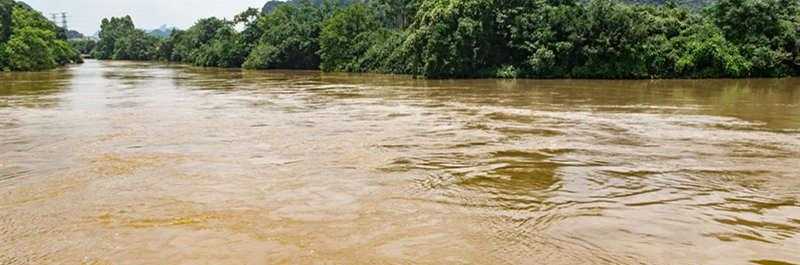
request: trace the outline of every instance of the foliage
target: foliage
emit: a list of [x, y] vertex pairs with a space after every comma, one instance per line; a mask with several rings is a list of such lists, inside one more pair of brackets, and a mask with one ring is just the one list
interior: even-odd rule
[[[156, 45], [142, 45], [153, 48], [157, 58], [206, 66], [241, 67], [261, 69], [286, 68], [331, 71], [373, 72], [408, 74], [432, 78], [456, 77], [629, 78], [714, 77], [784, 76], [800, 74], [800, 2], [793, 0], [719, 0], [713, 3], [705, 0], [370, 0], [293, 0], [285, 2], [269, 2], [263, 10], [247, 9], [231, 22], [214, 18], [204, 19], [188, 30], [174, 32]], [[102, 39], [96, 50], [105, 49]]]
[[246, 55], [244, 48], [237, 38], [238, 36], [232, 27], [223, 27], [206, 43], [202, 45], [196, 50], [191, 53], [192, 63], [199, 66], [234, 67], [240, 67], [242, 64]]
[[369, 33], [363, 39], [371, 40], [371, 46], [362, 54], [353, 60], [353, 67], [348, 71], [367, 72], [375, 72], [404, 74], [409, 72], [407, 60], [406, 50], [401, 48], [406, 37], [401, 31], [383, 28]]
[[27, 71], [45, 70], [69, 63], [81, 62], [80, 54], [66, 41], [66, 32], [53, 24], [36, 11], [25, 5], [9, 0], [0, 0], [0, 70]]
[[708, 23], [692, 26], [684, 35], [679, 37], [675, 40], [677, 48], [676, 54], [678, 55], [675, 65], [676, 76], [701, 77], [718, 77], [722, 76], [737, 77], [744, 76], [751, 66], [751, 62], [747, 61], [740, 53], [740, 49], [725, 39], [721, 31], [714, 26]]
[[290, 0], [286, 1], [280, 0], [270, 0], [262, 7], [261, 12], [266, 15], [271, 13], [276, 10], [282, 6], [293, 5], [295, 6], [312, 4], [315, 7], [322, 7], [325, 5], [331, 5], [343, 7], [348, 5], [355, 0]]
[[369, 7], [386, 27], [405, 29], [410, 25], [419, 7], [421, 0], [374, 0], [369, 2]]
[[752, 64], [751, 74], [759, 76], [780, 76], [797, 71], [796, 59], [798, 55], [798, 31], [800, 31], [800, 2], [793, 0], [719, 0], [708, 9], [709, 16], [724, 34], [724, 38], [740, 48], [742, 53]]
[[309, 69], [318, 68], [320, 61], [319, 54], [319, 39], [322, 15], [319, 9], [307, 1], [303, 3], [294, 5], [282, 5], [269, 14], [261, 16], [257, 21], [257, 26], [261, 35], [257, 45], [244, 63], [245, 68], [263, 69], [278, 68], [301, 69]]
[[133, 21], [129, 15], [125, 17], [113, 17], [110, 19], [104, 19], [101, 23], [101, 30], [99, 34], [100, 40], [97, 44], [92, 54], [95, 58], [103, 60], [107, 59], [122, 60], [151, 60], [156, 58], [156, 51], [158, 43], [158, 39], [142, 30], [135, 28]]
[[151, 60], [155, 58], [155, 51], [157, 42], [157, 38], [141, 30], [136, 29], [131, 31], [126, 35], [119, 38], [113, 43], [114, 47], [112, 55], [112, 59], [119, 60]]
[[135, 29], [133, 22], [130, 16], [120, 18], [114, 17], [110, 19], [103, 19], [101, 23], [101, 30], [99, 33], [100, 40], [93, 52], [93, 57], [100, 59], [112, 59], [115, 51], [115, 45], [118, 39], [120, 39], [134, 31]]
[[322, 62], [320, 66], [322, 70], [329, 71], [356, 71], [363, 70], [358, 65], [358, 58], [373, 46], [375, 41], [379, 39], [373, 33], [380, 27], [380, 23], [375, 15], [364, 4], [355, 4], [339, 11], [324, 23], [320, 38], [320, 55]]
[[89, 54], [93, 51], [97, 44], [95, 40], [89, 39], [70, 39], [69, 42], [79, 53], [84, 54]]
[[12, 32], [12, 13], [16, 3], [12, 0], [0, 0], [0, 44], [7, 42]]
[[505, 12], [521, 6], [517, 3], [523, 1], [467, 0], [431, 0], [423, 2], [411, 27], [405, 45], [409, 51], [412, 74], [430, 77], [459, 77], [470, 76], [484, 69], [499, 65], [510, 59], [507, 35], [501, 22]]
[[48, 42], [54, 41], [55, 36], [53, 32], [31, 27], [25, 27], [15, 32], [5, 46], [6, 52], [9, 56], [9, 65], [11, 69], [25, 71], [42, 70], [56, 67], [56, 58], [48, 44]]
[[240, 39], [242, 35], [236, 31], [232, 22], [215, 18], [207, 18], [199, 21], [189, 29], [184, 32], [178, 32], [172, 35], [167, 41], [168, 45], [172, 45], [172, 53], [169, 57], [174, 60], [193, 64], [199, 66], [240, 67], [248, 53], [246, 47]]

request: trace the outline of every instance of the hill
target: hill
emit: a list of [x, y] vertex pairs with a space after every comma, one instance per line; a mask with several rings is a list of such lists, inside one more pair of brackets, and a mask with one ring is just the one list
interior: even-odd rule
[[157, 29], [152, 30], [148, 30], [147, 33], [148, 34], [155, 37], [161, 38], [165, 38], [170, 36], [171, 34], [175, 29], [174, 27], [168, 27], [167, 25], [163, 25]]

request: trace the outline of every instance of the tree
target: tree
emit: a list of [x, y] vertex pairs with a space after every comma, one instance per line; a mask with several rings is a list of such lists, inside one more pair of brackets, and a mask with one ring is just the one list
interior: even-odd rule
[[518, 8], [523, 1], [512, 0], [506, 1], [482, 0], [425, 0], [420, 6], [414, 22], [409, 29], [408, 38], [405, 42], [411, 65], [411, 73], [428, 77], [457, 77], [472, 76], [485, 69], [499, 66], [510, 59], [509, 39], [503, 24], [506, 12]]
[[239, 42], [237, 33], [230, 27], [226, 27], [218, 31], [216, 36], [208, 42], [192, 53], [193, 61], [194, 65], [203, 66], [230, 67], [240, 67], [244, 61], [245, 53], [245, 48], [241, 42]]
[[726, 39], [741, 48], [742, 53], [752, 64], [751, 74], [759, 76], [782, 76], [798, 70], [798, 47], [798, 31], [800, 31], [800, 2], [793, 0], [719, 0], [709, 8], [708, 13], [712, 20], [722, 31]]
[[248, 44], [242, 40], [242, 35], [235, 30], [233, 22], [212, 17], [213, 18], [202, 19], [186, 31], [175, 30], [171, 33], [170, 37], [160, 42], [155, 52], [158, 58], [165, 60], [189, 63], [199, 66], [232, 67], [241, 67], [248, 52]]
[[258, 22], [261, 17], [261, 11], [255, 8], [248, 8], [247, 10], [235, 16], [234, 23], [238, 25], [242, 25], [244, 29], [241, 34], [243, 42], [248, 45], [253, 46], [257, 43], [259, 39], [263, 34], [263, 29], [259, 27]]
[[752, 63], [742, 56], [738, 47], [727, 40], [721, 30], [711, 23], [706, 22], [697, 24], [688, 29], [682, 36], [678, 37], [675, 41], [677, 59], [675, 66], [676, 76], [699, 77], [739, 77], [747, 75]]
[[[136, 30], [133, 22], [130, 16], [123, 17], [113, 17], [110, 19], [103, 19], [101, 23], [101, 28], [99, 35], [100, 40], [97, 44], [97, 46], [93, 53], [93, 56], [98, 59], [115, 59], [113, 55], [117, 52], [116, 45], [118, 40], [130, 35]], [[124, 58], [115, 58], [119, 60]]]
[[79, 53], [84, 54], [89, 54], [95, 49], [97, 42], [91, 39], [73, 39], [69, 41], [69, 44], [76, 49]]
[[320, 55], [322, 62], [321, 69], [327, 71], [364, 71], [364, 69], [358, 65], [358, 60], [370, 47], [374, 45], [374, 41], [378, 40], [374, 34], [380, 27], [380, 22], [377, 18], [367, 6], [362, 4], [355, 4], [338, 11], [329, 19], [324, 23], [320, 38]]
[[23, 5], [16, 4], [12, 1], [0, 2], [2, 6], [0, 12], [6, 12], [5, 8], [9, 3], [13, 5], [10, 15], [10, 24], [6, 18], [7, 14], [3, 14], [0, 20], [5, 21], [0, 26], [6, 28], [3, 34], [9, 33], [7, 42], [0, 42], [0, 70], [25, 71], [45, 70], [69, 63], [81, 61], [79, 54], [73, 47], [63, 40], [58, 38], [58, 28], [39, 13]]
[[12, 13], [15, 6], [15, 2], [11, 0], [0, 0], [0, 43], [4, 43], [7, 42], [11, 35], [12, 31]]
[[318, 54], [319, 48], [319, 42], [320, 26], [322, 22], [322, 14], [318, 8], [307, 1], [297, 5], [282, 5], [272, 12], [259, 18], [258, 25], [263, 33], [257, 45], [247, 58], [244, 64], [245, 68], [265, 69], [278, 68], [301, 69], [315, 69], [319, 67], [320, 59]]
[[113, 43], [114, 47], [112, 55], [112, 59], [119, 60], [151, 60], [156, 58], [156, 46], [158, 39], [142, 30], [134, 29], [126, 35], [119, 38]]
[[[270, 1], [262, 11], [253, 8], [243, 11], [231, 21], [214, 18], [202, 19], [186, 31], [175, 31], [166, 39], [154, 41], [136, 31], [129, 17], [104, 20], [103, 31], [95, 53], [110, 58], [156, 58], [205, 66], [240, 67], [262, 69], [286, 68], [293, 69], [320, 69], [327, 71], [376, 72], [409, 74], [431, 78], [467, 77], [540, 77], [611, 78], [720, 77], [779, 76], [800, 74], [800, 3], [796, 0], [720, 0], [701, 11], [707, 0], [371, 0], [290, 0], [283, 2]], [[29, 24], [42, 24], [35, 27], [49, 27], [49, 22], [33, 19]]]
[[56, 58], [53, 54], [50, 45], [47, 43], [54, 41], [55, 37], [54, 33], [43, 29], [39, 29], [31, 27], [26, 27], [17, 30], [10, 40], [6, 43], [5, 48], [6, 53], [9, 57], [9, 66], [12, 70], [23, 71], [32, 71], [49, 69], [56, 67]]
[[386, 27], [403, 29], [407, 28], [410, 24], [419, 7], [421, 1], [417, 0], [377, 0], [373, 1], [368, 1], [370, 9], [374, 11], [382, 22]]

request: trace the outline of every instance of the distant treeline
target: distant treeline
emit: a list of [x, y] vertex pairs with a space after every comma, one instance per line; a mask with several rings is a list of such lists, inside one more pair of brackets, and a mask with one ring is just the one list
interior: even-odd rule
[[56, 26], [39, 13], [23, 3], [10, 0], [0, 0], [0, 71], [30, 71], [50, 69], [69, 63], [81, 61], [79, 53], [66, 41], [68, 32]]
[[169, 37], [159, 39], [135, 28], [131, 17], [105, 19], [93, 55], [98, 59], [161, 60], [190, 63], [198, 66], [239, 67], [254, 69], [320, 69], [324, 71], [369, 72], [408, 74], [432, 78], [460, 77], [623, 78], [718, 77], [772, 77], [800, 75], [800, 0], [721, 0], [697, 7], [704, 1], [696, 0], [685, 4], [644, 4], [606, 0], [381, 0], [359, 1], [332, 0], [328, 1], [293, 0], [290, 4], [275, 3], [263, 9], [248, 9], [231, 21], [214, 18], [203, 19], [187, 30], [173, 32]]

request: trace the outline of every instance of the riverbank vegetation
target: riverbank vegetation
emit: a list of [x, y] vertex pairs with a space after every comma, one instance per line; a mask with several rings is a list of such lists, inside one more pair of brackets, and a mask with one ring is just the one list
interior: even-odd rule
[[608, 0], [418, 0], [323, 1], [295, 0], [288, 3], [272, 3], [262, 10], [248, 9], [231, 20], [212, 18], [202, 19], [189, 29], [175, 31], [167, 38], [157, 39], [135, 28], [130, 17], [103, 20], [99, 41], [93, 53], [99, 59], [162, 60], [188, 63], [200, 66], [239, 67], [254, 69], [319, 69], [326, 71], [370, 72], [408, 74], [431, 78], [461, 77], [616, 78], [725, 77], [774, 77], [800, 75], [800, 4], [795, 0], [720, 0], [698, 7], [671, 3], [657, 4]]
[[23, 3], [10, 0], [0, 0], [0, 71], [32, 71], [50, 69], [69, 63], [81, 62], [80, 54], [67, 42], [67, 32], [50, 22], [39, 13]]

